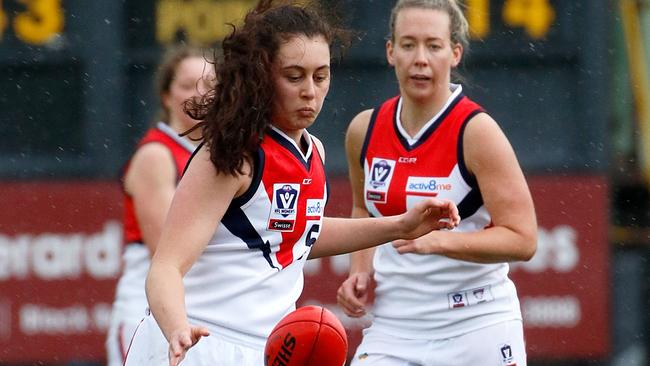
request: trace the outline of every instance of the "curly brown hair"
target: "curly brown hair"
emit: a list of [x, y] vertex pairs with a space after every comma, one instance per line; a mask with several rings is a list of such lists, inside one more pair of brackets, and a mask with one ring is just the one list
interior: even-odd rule
[[222, 57], [215, 57], [215, 70], [218, 82], [214, 88], [200, 100], [189, 100], [185, 106], [186, 112], [193, 118], [202, 121], [193, 129], [202, 128], [202, 138], [210, 152], [210, 158], [217, 171], [234, 175], [244, 173], [243, 168], [245, 161], [252, 164], [252, 160], [270, 123], [273, 101], [275, 94], [272, 69], [275, 58], [282, 43], [297, 35], [303, 35], [309, 38], [323, 36], [331, 47], [335, 46], [341, 50], [349, 46], [350, 32], [333, 25], [333, 17], [326, 15], [316, 4], [302, 5], [292, 4], [286, 1], [261, 0], [256, 7], [246, 15], [242, 26], [236, 27], [230, 23], [232, 31], [222, 42], [221, 49]]

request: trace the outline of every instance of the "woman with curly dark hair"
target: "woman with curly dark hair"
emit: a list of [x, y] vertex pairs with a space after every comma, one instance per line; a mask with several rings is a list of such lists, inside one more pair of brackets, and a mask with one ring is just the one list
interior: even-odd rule
[[330, 47], [341, 39], [341, 31], [333, 27], [314, 8], [285, 4], [277, 5], [268, 0], [263, 0], [222, 43], [223, 58], [216, 63], [217, 84], [202, 102], [188, 106], [193, 117], [202, 120], [203, 146], [197, 149], [175, 194], [147, 279], [147, 295], [153, 317], [147, 316], [136, 332], [125, 365], [178, 365], [182, 359], [184, 365], [224, 365], [259, 366], [264, 364], [263, 351], [266, 338], [276, 323], [294, 308], [303, 286], [302, 270], [306, 259], [345, 253], [399, 238], [415, 238], [436, 229], [454, 227], [458, 222], [457, 208], [451, 202], [429, 198], [402, 215], [375, 219], [353, 219], [323, 218], [323, 212], [328, 196], [323, 165], [325, 159], [322, 143], [306, 131], [320, 111], [330, 83]]

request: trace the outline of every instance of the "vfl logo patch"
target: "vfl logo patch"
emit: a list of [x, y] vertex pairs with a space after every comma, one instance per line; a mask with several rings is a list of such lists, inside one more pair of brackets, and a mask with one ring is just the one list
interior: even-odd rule
[[277, 183], [279, 184], [274, 184], [274, 190], [272, 205], [267, 229], [271, 231], [275, 231], [290, 232], [294, 230], [295, 222], [297, 214], [297, 204], [300, 191], [300, 184]]
[[392, 171], [391, 165], [385, 160], [381, 160], [376, 163], [373, 162], [373, 165], [371, 169], [371, 174], [370, 185], [374, 188], [383, 187], [386, 185], [386, 181]]
[[381, 203], [385, 203], [388, 189], [394, 173], [395, 165], [395, 161], [381, 158], [373, 158], [371, 166], [367, 174], [366, 185], [365, 189], [366, 193], [366, 200]]
[[275, 213], [278, 213], [284, 217], [288, 217], [290, 215], [295, 215], [295, 205], [297, 198], [298, 194], [298, 190], [294, 188], [288, 184], [284, 184], [280, 189], [275, 191], [275, 196], [277, 204], [277, 208], [275, 208]]
[[505, 366], [517, 366], [516, 362], [515, 362], [512, 350], [512, 347], [508, 344], [507, 343], [500, 346], [500, 353], [502, 357], [502, 365]]
[[463, 293], [455, 293], [450, 295], [451, 301], [451, 307], [454, 308], [462, 307], [466, 306], [466, 304], [465, 297]]

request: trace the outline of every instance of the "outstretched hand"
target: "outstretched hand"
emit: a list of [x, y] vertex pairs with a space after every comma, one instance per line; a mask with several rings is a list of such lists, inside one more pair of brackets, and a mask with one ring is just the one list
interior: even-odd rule
[[373, 282], [371, 273], [366, 272], [358, 272], [350, 275], [342, 284], [337, 291], [337, 301], [347, 316], [357, 318], [364, 316], [367, 312], [365, 307], [368, 300], [368, 296], [370, 291], [370, 287]]
[[176, 331], [170, 336], [169, 343], [169, 366], [178, 366], [184, 358], [187, 351], [197, 343], [202, 337], [209, 336], [209, 331], [204, 327], [190, 325], [190, 326]]
[[402, 239], [414, 239], [426, 234], [434, 230], [447, 229], [454, 229], [460, 222], [460, 218], [457, 206], [451, 200], [430, 197], [422, 200], [417, 203], [401, 216], [403, 230]]

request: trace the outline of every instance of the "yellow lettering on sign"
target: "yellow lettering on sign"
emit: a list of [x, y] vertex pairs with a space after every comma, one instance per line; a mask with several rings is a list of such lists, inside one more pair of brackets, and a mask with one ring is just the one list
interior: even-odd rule
[[503, 18], [506, 24], [515, 27], [523, 27], [531, 38], [539, 39], [545, 37], [549, 30], [551, 25], [555, 19], [555, 11], [548, 0], [506, 0], [503, 10]]
[[490, 0], [467, 0], [466, 3], [466, 14], [465, 14], [469, 24], [470, 37], [473, 39], [482, 39], [489, 35], [490, 29]]
[[182, 28], [182, 24], [179, 15], [183, 13], [183, 9], [182, 9], [184, 2], [180, 1], [159, 1], [156, 5], [156, 38], [162, 43], [168, 43], [173, 40], [176, 30]]
[[206, 44], [216, 40], [220, 32], [221, 25], [215, 21], [217, 17], [214, 15], [219, 14], [216, 3], [206, 0], [196, 0], [187, 3], [186, 11], [181, 15], [183, 19], [183, 27], [192, 43]]
[[8, 24], [7, 16], [6, 15], [2, 7], [2, 0], [0, 0], [0, 41], [2, 40], [4, 32]]
[[21, 3], [25, 4], [27, 10], [17, 14], [13, 22], [15, 34], [21, 41], [31, 44], [40, 45], [46, 43], [54, 36], [62, 32], [64, 27], [64, 16], [61, 4], [61, 0], [17, 0]]
[[156, 38], [159, 43], [165, 44], [174, 42], [179, 32], [185, 33], [187, 40], [192, 43], [199, 44], [210, 44], [222, 40], [232, 29], [225, 23], [239, 24], [248, 10], [256, 4], [256, 0], [227, 0], [223, 1], [205, 0], [159, 0], [156, 5]]

